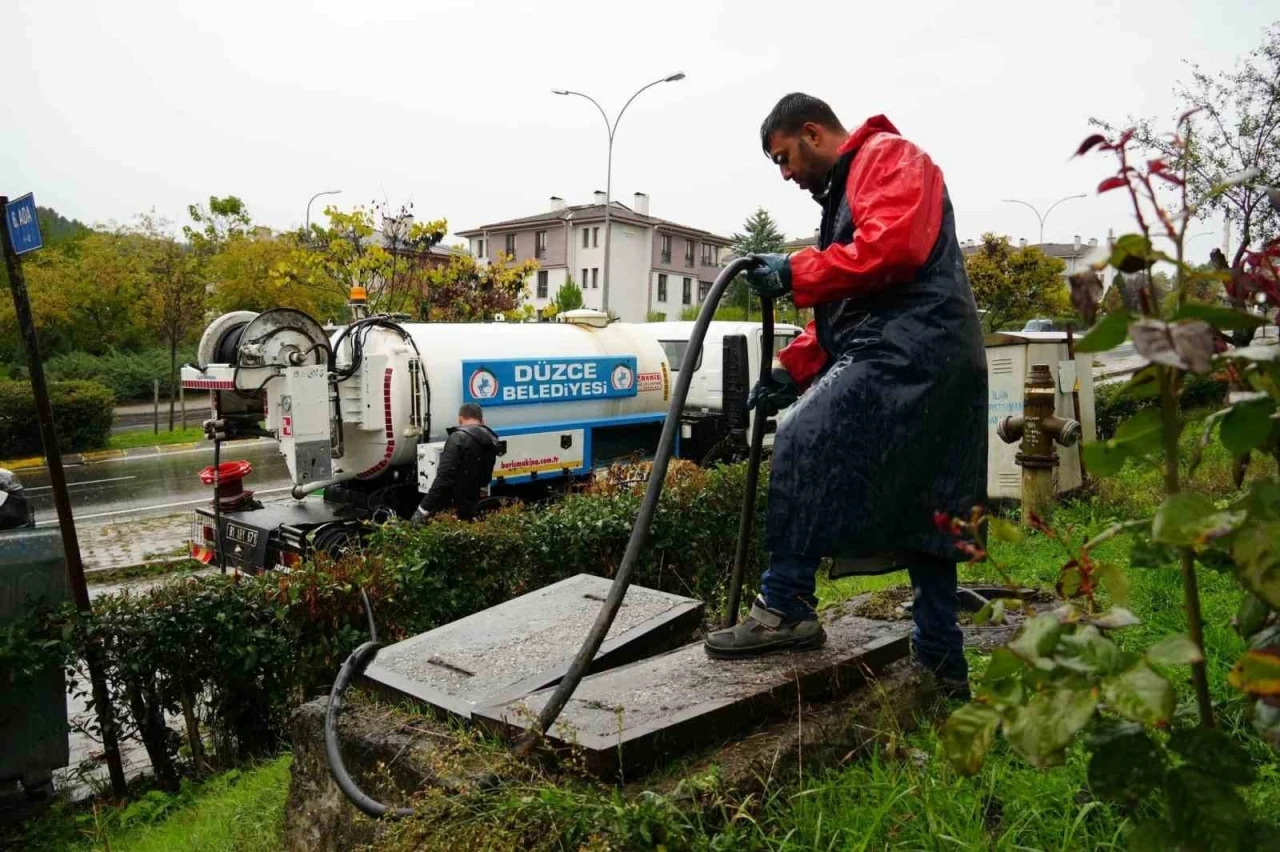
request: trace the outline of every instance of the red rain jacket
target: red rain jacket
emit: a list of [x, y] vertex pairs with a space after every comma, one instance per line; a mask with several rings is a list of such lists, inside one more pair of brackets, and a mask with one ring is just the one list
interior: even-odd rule
[[[841, 154], [855, 152], [844, 189], [856, 228], [853, 242], [820, 250], [812, 247], [793, 254], [790, 259], [794, 303], [801, 308], [868, 294], [912, 279], [927, 260], [938, 237], [943, 215], [944, 179], [941, 171], [923, 150], [901, 137], [895, 126], [884, 115], [876, 115], [852, 133], [840, 149]], [[797, 385], [806, 387], [825, 366], [828, 356], [818, 341], [814, 322], [810, 322], [804, 332], [777, 355]]]

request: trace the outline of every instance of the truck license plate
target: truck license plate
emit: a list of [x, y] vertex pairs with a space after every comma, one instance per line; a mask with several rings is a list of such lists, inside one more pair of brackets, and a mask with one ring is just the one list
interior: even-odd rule
[[228, 540], [243, 544], [250, 548], [255, 548], [259, 540], [259, 530], [242, 526], [227, 521], [226, 530], [226, 535]]

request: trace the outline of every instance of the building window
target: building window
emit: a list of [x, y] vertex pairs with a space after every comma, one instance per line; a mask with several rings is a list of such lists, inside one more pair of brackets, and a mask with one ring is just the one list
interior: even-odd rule
[[599, 233], [599, 227], [592, 227], [592, 247], [598, 247], [599, 243], [598, 239]]
[[686, 240], [685, 255], [685, 265], [691, 268], [694, 264], [694, 240]]
[[661, 240], [661, 262], [670, 264], [672, 256], [671, 235], [662, 235]]
[[657, 277], [657, 301], [666, 303], [668, 299], [667, 291], [668, 283], [668, 276], [665, 274], [659, 274]]
[[544, 299], [548, 297], [548, 281], [549, 273], [545, 270], [540, 270], [537, 274], [537, 298]]
[[539, 258], [545, 258], [547, 251], [547, 231], [538, 231], [536, 234], [536, 256]]
[[692, 279], [687, 277], [682, 279], [682, 304], [687, 306], [692, 304]]
[[582, 230], [582, 248], [589, 248], [590, 233], [590, 229], [585, 227]]
[[711, 286], [711, 282], [700, 280], [698, 290], [698, 299], [700, 303], [706, 300], [708, 294]]
[[599, 268], [592, 268], [591, 273], [591, 283], [592, 289], [598, 289]]
[[580, 286], [585, 290], [588, 286], [588, 269], [584, 267], [581, 271], [582, 273], [581, 282]]
[[711, 244], [703, 243], [702, 248], [701, 257], [702, 265], [707, 266], [715, 266], [718, 261], [718, 247]]
[[482, 258], [486, 257], [485, 252], [485, 241], [482, 239], [478, 239], [476, 242], [476, 255], [478, 258]]
[[516, 234], [508, 234], [505, 238], [505, 253], [514, 258], [516, 253]]

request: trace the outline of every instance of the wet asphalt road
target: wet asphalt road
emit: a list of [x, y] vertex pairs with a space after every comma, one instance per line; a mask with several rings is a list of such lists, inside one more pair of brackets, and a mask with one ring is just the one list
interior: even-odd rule
[[[136, 457], [65, 468], [74, 516], [78, 521], [120, 520], [175, 514], [210, 499], [211, 487], [200, 483], [198, 472], [212, 463], [212, 445], [199, 449], [164, 455]], [[245, 487], [265, 496], [284, 493], [290, 486], [287, 468], [275, 442], [257, 442], [240, 446], [223, 445], [222, 461], [248, 460], [254, 471], [245, 479]], [[57, 523], [47, 469], [21, 472], [20, 476], [35, 509], [38, 527]]]

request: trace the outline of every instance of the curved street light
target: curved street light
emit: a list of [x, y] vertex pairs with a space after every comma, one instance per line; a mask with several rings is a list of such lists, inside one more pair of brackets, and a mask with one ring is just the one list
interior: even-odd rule
[[1044, 223], [1048, 216], [1057, 205], [1066, 201], [1075, 199], [1086, 198], [1087, 194], [1078, 194], [1064, 197], [1056, 201], [1050, 205], [1043, 215], [1040, 214], [1037, 208], [1028, 202], [1018, 199], [1003, 199], [1002, 201], [1006, 203], [1017, 203], [1028, 207], [1034, 212], [1040, 223], [1040, 228], [1039, 245], [1044, 245]]
[[316, 198], [327, 195], [333, 195], [341, 193], [343, 190], [330, 190], [328, 191], [322, 191], [317, 193], [310, 198], [307, 204], [304, 225], [304, 231], [309, 232], [309, 214], [311, 205]]
[[680, 81], [686, 76], [682, 71], [654, 81], [640, 88], [629, 98], [612, 122], [603, 108], [595, 99], [585, 93], [564, 89], [553, 89], [553, 94], [578, 96], [586, 99], [596, 106], [605, 122], [608, 135], [608, 151], [606, 187], [605, 218], [604, 226], [606, 231], [604, 258], [604, 280], [602, 296], [602, 310], [607, 313], [609, 302], [611, 225], [611, 186], [612, 148], [618, 124], [626, 110], [635, 99], [644, 91], [660, 83]]

